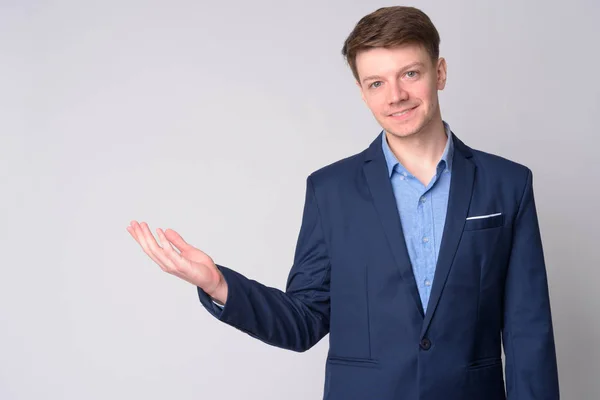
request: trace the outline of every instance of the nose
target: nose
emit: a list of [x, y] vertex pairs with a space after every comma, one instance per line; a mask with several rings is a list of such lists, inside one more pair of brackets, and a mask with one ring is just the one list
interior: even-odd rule
[[404, 101], [408, 99], [408, 92], [402, 87], [401, 83], [397, 82], [396, 83], [389, 85], [390, 89], [389, 94], [389, 103], [390, 105]]

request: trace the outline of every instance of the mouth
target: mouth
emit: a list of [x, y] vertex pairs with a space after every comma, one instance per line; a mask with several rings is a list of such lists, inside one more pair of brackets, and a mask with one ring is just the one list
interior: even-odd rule
[[389, 117], [395, 120], [403, 120], [408, 118], [414, 114], [414, 110], [418, 107], [416, 105], [415, 107], [394, 113], [389, 115]]

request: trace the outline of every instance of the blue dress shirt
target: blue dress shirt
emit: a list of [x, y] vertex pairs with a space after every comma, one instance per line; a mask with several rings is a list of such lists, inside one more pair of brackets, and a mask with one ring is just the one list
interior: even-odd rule
[[404, 235], [414, 275], [424, 311], [426, 311], [434, 276], [446, 216], [451, 176], [451, 170], [453, 150], [452, 133], [448, 124], [443, 122], [447, 137], [446, 147], [440, 160], [437, 165], [436, 173], [426, 187], [400, 163], [390, 149], [384, 133], [382, 137], [382, 145]]

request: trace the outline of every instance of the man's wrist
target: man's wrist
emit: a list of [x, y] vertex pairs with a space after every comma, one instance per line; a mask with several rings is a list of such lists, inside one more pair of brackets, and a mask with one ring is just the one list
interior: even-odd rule
[[226, 281], [219, 270], [220, 279], [219, 283], [214, 291], [208, 293], [211, 298], [213, 302], [219, 306], [223, 307], [226, 303], [228, 290]]

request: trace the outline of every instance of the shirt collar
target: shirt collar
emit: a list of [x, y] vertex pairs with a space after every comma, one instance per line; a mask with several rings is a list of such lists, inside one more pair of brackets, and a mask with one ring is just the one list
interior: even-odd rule
[[[402, 173], [406, 172], [406, 175], [411, 175], [401, 163], [397, 159], [391, 150], [387, 141], [385, 132], [382, 132], [382, 143], [383, 151], [388, 169], [388, 177], [391, 177], [395, 168], [397, 173]], [[447, 137], [447, 142], [444, 151], [438, 164], [438, 170], [446, 168], [450, 171], [451, 170], [454, 147], [452, 137], [453, 135], [449, 125], [444, 120], [443, 123]]]

